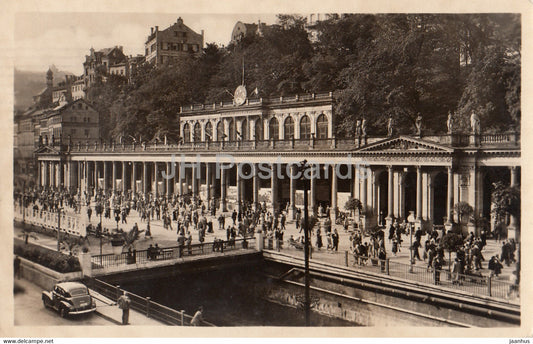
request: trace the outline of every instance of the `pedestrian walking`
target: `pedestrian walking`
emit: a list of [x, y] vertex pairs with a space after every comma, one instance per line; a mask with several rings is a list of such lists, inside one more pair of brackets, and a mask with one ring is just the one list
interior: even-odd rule
[[118, 307], [122, 310], [123, 314], [122, 315], [122, 325], [128, 325], [129, 321], [129, 311], [131, 303], [131, 301], [129, 297], [128, 296], [126, 291], [124, 291], [122, 296], [117, 300]]
[[336, 251], [338, 251], [339, 239], [339, 235], [337, 229], [334, 229], [334, 233], [332, 234], [333, 248]]
[[320, 250], [323, 245], [322, 240], [321, 231], [320, 233], [320, 228], [317, 229], [316, 238], [316, 245], [319, 250]]
[[20, 274], [21, 260], [18, 255], [16, 255], [14, 261], [14, 274], [17, 279], [20, 279]]
[[194, 315], [191, 321], [191, 325], [194, 326], [201, 326], [203, 319], [203, 308], [204, 307], [200, 306]]

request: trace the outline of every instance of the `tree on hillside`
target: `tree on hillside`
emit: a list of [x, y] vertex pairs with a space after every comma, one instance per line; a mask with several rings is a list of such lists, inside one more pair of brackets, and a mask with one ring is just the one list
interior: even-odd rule
[[499, 223], [503, 221], [507, 216], [511, 215], [520, 220], [520, 189], [517, 187], [512, 187], [507, 185], [502, 182], [497, 182], [493, 184], [494, 188], [492, 194], [492, 201], [493, 207], [492, 212], [496, 217], [496, 221]]
[[249, 90], [258, 89], [260, 97], [267, 97], [300, 93], [304, 91], [303, 85], [306, 78], [302, 67], [306, 60], [310, 58], [312, 53], [312, 47], [304, 27], [305, 19], [297, 16], [282, 15], [278, 17], [278, 25], [273, 25], [262, 29], [262, 34], [248, 35], [239, 42], [230, 45], [227, 50], [227, 54], [221, 59], [220, 68], [211, 80], [211, 88], [207, 98], [208, 103], [223, 100], [227, 101], [231, 100], [231, 94], [236, 86], [242, 84], [242, 66], [244, 61], [245, 78], [244, 82]]

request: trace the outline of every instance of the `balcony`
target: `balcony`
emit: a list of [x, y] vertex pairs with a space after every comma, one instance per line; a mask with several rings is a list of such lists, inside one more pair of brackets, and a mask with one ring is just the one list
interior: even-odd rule
[[[292, 104], [320, 100], [331, 101], [333, 100], [333, 96], [331, 92], [327, 93], [322, 93], [298, 95], [285, 97], [265, 98], [257, 98], [247, 99], [243, 106], [268, 105], [273, 105]], [[236, 106], [232, 100], [228, 102], [223, 102], [208, 104], [196, 104], [180, 107], [180, 113], [184, 114], [194, 112], [205, 110], [215, 110], [234, 107]]]
[[[68, 145], [62, 144], [62, 149], [75, 153], [79, 152], [102, 153], [158, 152], [170, 151], [175, 152], [253, 152], [292, 151], [353, 151], [370, 144], [388, 139], [382, 136], [366, 137], [366, 145], [363, 139], [360, 143], [355, 138], [335, 138], [319, 139], [313, 138], [305, 139], [271, 140], [219, 141], [199, 141], [193, 142], [160, 144], [162, 143], [99, 143], [95, 141]], [[461, 149], [478, 148], [503, 149], [520, 148], [520, 133], [503, 133], [499, 134], [470, 135], [466, 134], [441, 135], [425, 136], [421, 140]], [[412, 138], [419, 140], [418, 136]]]

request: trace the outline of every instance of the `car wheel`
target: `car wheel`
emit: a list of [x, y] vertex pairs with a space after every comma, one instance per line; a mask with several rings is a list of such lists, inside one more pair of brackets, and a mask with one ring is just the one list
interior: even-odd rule
[[43, 304], [44, 308], [48, 308], [48, 305], [45, 299], [41, 300], [43, 301]]
[[64, 318], [67, 316], [68, 312], [66, 309], [67, 308], [60, 308], [60, 315], [63, 319]]

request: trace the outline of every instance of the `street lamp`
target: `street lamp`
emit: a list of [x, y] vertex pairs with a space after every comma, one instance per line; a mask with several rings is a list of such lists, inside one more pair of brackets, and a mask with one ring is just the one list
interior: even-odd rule
[[95, 206], [95, 210], [100, 213], [100, 221], [96, 232], [96, 236], [100, 239], [100, 261], [102, 258], [102, 235], [103, 237], [102, 218], [103, 210], [104, 208], [101, 202], [100, 202]]
[[409, 272], [413, 274], [414, 268], [414, 264], [413, 249], [414, 251], [413, 244], [412, 240], [413, 238], [413, 232], [415, 220], [414, 211], [410, 211], [407, 220], [409, 224], [410, 238], [410, 265]]
[[311, 167], [307, 164], [307, 160], [305, 160], [300, 163], [300, 165], [298, 169], [300, 173], [302, 173], [303, 178], [304, 194], [304, 261], [305, 262], [304, 269], [304, 279], [305, 283], [304, 296], [305, 297], [304, 301], [305, 323], [306, 326], [310, 326], [310, 292], [309, 269], [309, 251], [310, 247], [309, 242], [309, 230], [308, 207], [308, 182], [309, 182], [305, 176], [305, 171]]
[[57, 237], [57, 250], [59, 253], [60, 249], [60, 240], [61, 242], [60, 235], [61, 228], [60, 226], [61, 222], [60, 221], [61, 217], [61, 213], [62, 209], [63, 208], [59, 207], [59, 203], [57, 203], [58, 220]]

